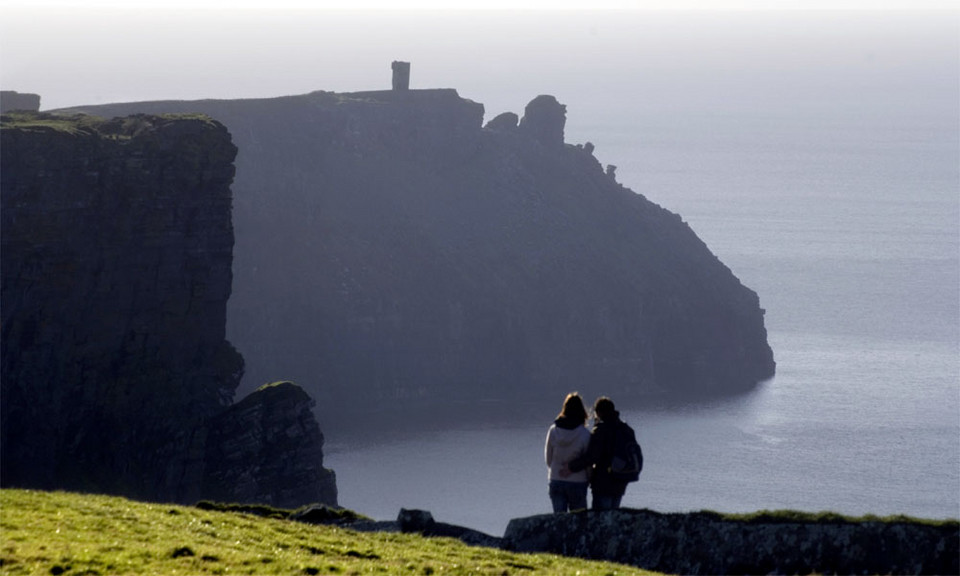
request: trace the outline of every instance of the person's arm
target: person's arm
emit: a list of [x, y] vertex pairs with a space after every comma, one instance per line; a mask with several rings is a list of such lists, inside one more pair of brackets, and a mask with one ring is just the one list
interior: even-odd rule
[[572, 472], [578, 472], [591, 466], [599, 459], [601, 448], [601, 443], [599, 440], [599, 431], [595, 431], [591, 435], [585, 452], [572, 460], [567, 464], [567, 468]]
[[553, 432], [554, 428], [552, 426], [548, 431], [545, 443], [544, 454], [546, 465], [551, 468], [553, 456], [553, 446], [551, 440], [551, 436]]

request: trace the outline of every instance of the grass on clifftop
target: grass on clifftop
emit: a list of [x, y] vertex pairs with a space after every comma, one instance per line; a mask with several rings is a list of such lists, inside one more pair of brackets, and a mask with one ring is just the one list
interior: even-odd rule
[[73, 134], [97, 131], [100, 125], [104, 123], [105, 119], [96, 116], [84, 115], [57, 115], [49, 113], [23, 112], [17, 112], [3, 113], [0, 125], [4, 128], [16, 128], [26, 130], [42, 128]]
[[[144, 124], [145, 121], [137, 116], [132, 116], [109, 120], [98, 116], [83, 114], [67, 114], [40, 112], [28, 112], [16, 111], [3, 114], [0, 118], [0, 128], [27, 130], [29, 131], [50, 130], [72, 134], [80, 134], [86, 132], [100, 132], [117, 139], [128, 139], [130, 135], [122, 132], [125, 126]], [[195, 120], [214, 125], [214, 120], [205, 114], [185, 114], [168, 114], [148, 115], [170, 120]]]
[[617, 564], [588, 561], [545, 554], [517, 554], [489, 548], [467, 546], [457, 540], [396, 533], [363, 533], [337, 527], [312, 525], [279, 519], [166, 504], [148, 504], [110, 496], [4, 489], [0, 493], [0, 573], [8, 575], [31, 574], [55, 575], [194, 574], [417, 574], [510, 574], [649, 575], [653, 573]]
[[763, 510], [755, 512], [742, 514], [732, 513], [721, 513], [710, 510], [703, 510], [699, 513], [721, 520], [749, 524], [771, 524], [794, 523], [820, 524], [898, 523], [957, 528], [958, 524], [958, 519], [927, 519], [901, 515], [878, 516], [874, 515], [854, 516], [848, 516], [829, 511], [815, 512], [807, 512], [792, 510]]

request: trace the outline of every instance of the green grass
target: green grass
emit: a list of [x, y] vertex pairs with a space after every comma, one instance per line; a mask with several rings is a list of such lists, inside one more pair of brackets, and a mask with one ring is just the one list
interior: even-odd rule
[[[125, 127], [129, 129], [128, 125], [135, 126], [144, 122], [137, 117], [129, 117], [113, 120], [86, 114], [61, 114], [41, 112], [18, 112], [4, 113], [0, 119], [0, 128], [14, 128], [22, 130], [51, 130], [73, 134], [99, 132], [111, 137], [121, 139], [129, 138], [129, 134], [124, 132]], [[170, 120], [198, 120], [210, 124], [215, 123], [209, 116], [202, 114], [160, 114], [155, 116]]]
[[7, 489], [0, 491], [0, 573], [5, 575], [34, 574], [52, 575], [197, 574], [543, 574], [621, 575], [653, 573], [617, 564], [588, 561], [545, 554], [517, 554], [489, 548], [467, 546], [457, 540], [396, 533], [364, 533], [333, 526], [317, 526], [253, 514], [165, 504], [145, 503], [109, 496]]
[[925, 519], [902, 515], [878, 516], [873, 515], [857, 516], [848, 516], [829, 511], [817, 512], [805, 512], [793, 510], [764, 510], [744, 514], [722, 513], [704, 509], [700, 513], [720, 520], [753, 524], [798, 523], [831, 524], [880, 523], [903, 523], [956, 528], [960, 522], [955, 519]]
[[100, 117], [87, 115], [60, 115], [48, 113], [20, 112], [4, 113], [0, 125], [4, 128], [13, 128], [29, 130], [44, 129], [53, 130], [73, 134], [96, 131], [106, 120]]

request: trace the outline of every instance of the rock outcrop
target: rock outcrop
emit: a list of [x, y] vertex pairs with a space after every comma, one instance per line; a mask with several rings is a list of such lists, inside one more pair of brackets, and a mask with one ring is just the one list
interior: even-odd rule
[[960, 567], [960, 532], [956, 521], [935, 523], [904, 520], [865, 521], [841, 518], [803, 520], [786, 515], [768, 514], [742, 520], [725, 519], [716, 513], [662, 514], [650, 510], [622, 510], [601, 512], [589, 511], [514, 519], [508, 525], [502, 544], [507, 550], [551, 553], [624, 563], [651, 570], [675, 574], [957, 574]]
[[519, 130], [530, 138], [545, 146], [552, 147], [562, 147], [564, 143], [564, 131], [566, 119], [566, 107], [558, 102], [555, 97], [548, 95], [540, 95], [527, 104], [523, 117], [519, 123]]
[[518, 129], [519, 121], [519, 117], [516, 113], [510, 112], [505, 112], [498, 115], [488, 122], [484, 127], [486, 130], [506, 132], [514, 131]]
[[334, 473], [323, 467], [323, 435], [311, 410], [315, 402], [298, 386], [289, 382], [279, 382], [263, 386], [210, 421], [204, 461], [204, 477], [201, 493], [204, 498], [228, 502], [258, 502], [281, 508], [293, 508], [314, 502], [337, 504], [337, 492]]
[[392, 532], [415, 533], [428, 537], [455, 538], [466, 544], [486, 547], [497, 548], [501, 546], [502, 539], [466, 527], [435, 521], [430, 511], [411, 509], [401, 509], [396, 521], [380, 521], [358, 520], [345, 525], [354, 531], [373, 532]]
[[228, 125], [239, 147], [235, 193], [236, 248], [234, 294], [230, 302], [229, 337], [244, 354], [252, 384], [269, 381], [276, 372], [307, 385], [325, 419], [340, 417], [350, 407], [469, 400], [478, 397], [511, 401], [555, 397], [572, 389], [617, 396], [668, 394], [688, 398], [746, 390], [774, 374], [774, 363], [758, 298], [719, 261], [679, 217], [615, 182], [587, 148], [564, 143], [565, 108], [553, 96], [540, 96], [530, 103], [522, 120], [503, 115], [483, 129], [483, 105], [460, 98], [454, 90], [385, 91], [344, 94], [322, 92], [276, 99], [130, 103], [84, 108], [99, 115], [201, 111]]
[[[233, 235], [231, 186], [236, 149], [225, 126], [205, 117], [136, 116], [112, 119], [20, 113], [3, 117], [0, 132], [2, 215], [2, 399], [0, 419], [0, 485], [102, 492], [146, 499], [192, 501], [201, 496], [207, 448], [226, 447], [223, 427], [231, 430], [227, 416], [211, 427], [210, 419], [230, 406], [243, 370], [243, 359], [225, 338], [226, 304], [231, 292]], [[270, 455], [283, 467], [289, 454], [311, 458], [318, 467], [322, 438], [309, 425], [302, 409], [295, 414], [305, 431], [302, 446], [287, 446], [268, 437], [248, 439], [262, 450], [287, 450], [282, 456]], [[286, 425], [286, 403], [262, 401], [264, 411], [280, 412], [269, 425]], [[273, 467], [273, 479], [289, 472]]]

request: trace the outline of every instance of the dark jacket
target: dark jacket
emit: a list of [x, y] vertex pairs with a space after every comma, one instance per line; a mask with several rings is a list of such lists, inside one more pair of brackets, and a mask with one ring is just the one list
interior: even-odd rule
[[584, 455], [571, 461], [568, 466], [571, 471], [576, 472], [592, 466], [590, 485], [593, 493], [606, 496], [623, 496], [627, 483], [623, 481], [610, 478], [609, 470], [613, 457], [616, 429], [622, 423], [617, 416], [612, 422], [598, 421], [592, 431], [587, 450]]

